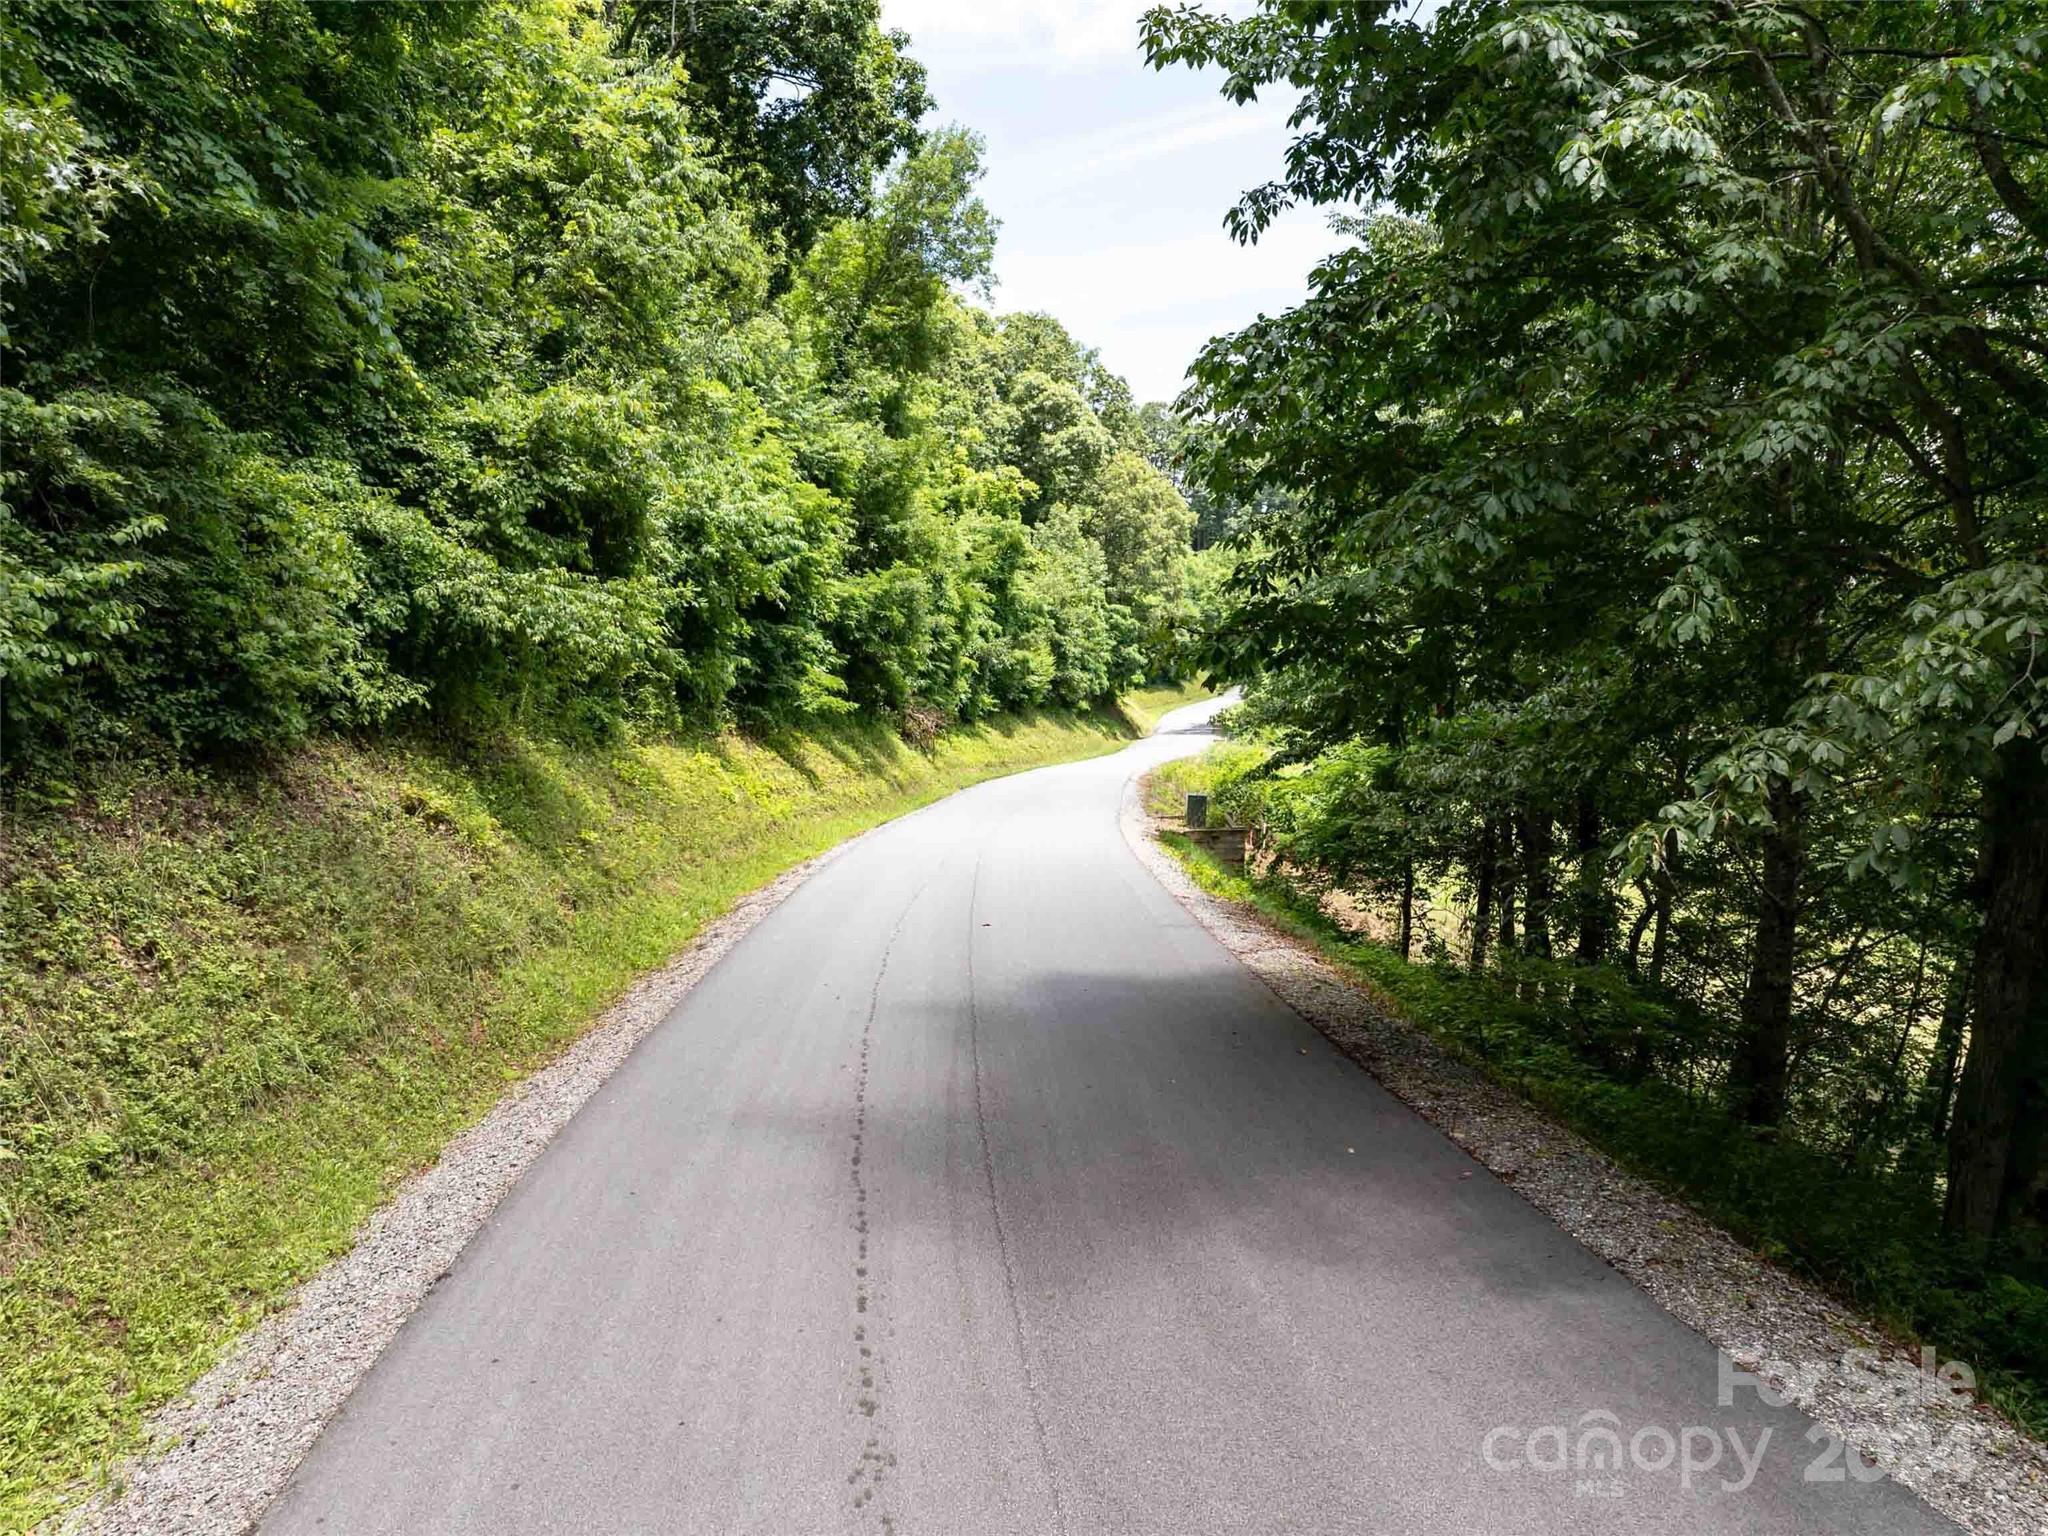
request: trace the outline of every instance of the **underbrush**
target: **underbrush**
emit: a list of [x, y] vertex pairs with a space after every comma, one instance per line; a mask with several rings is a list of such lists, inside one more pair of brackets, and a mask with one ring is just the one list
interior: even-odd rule
[[151, 763], [99, 774], [73, 807], [0, 822], [0, 1531], [25, 1529], [133, 1443], [144, 1413], [194, 1380], [240, 1330], [348, 1241], [369, 1210], [516, 1081], [568, 1045], [635, 976], [662, 963], [744, 892], [849, 835], [983, 778], [1114, 749], [1128, 728], [1110, 716], [1041, 714], [949, 732], [919, 751], [882, 725], [847, 725], [767, 743], [728, 737], [583, 749], [514, 740], [461, 756], [425, 744], [318, 745], [262, 772], [231, 776]]

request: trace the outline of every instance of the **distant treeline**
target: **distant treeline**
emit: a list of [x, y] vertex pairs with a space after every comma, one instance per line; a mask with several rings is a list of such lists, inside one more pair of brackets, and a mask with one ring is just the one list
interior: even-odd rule
[[1048, 316], [991, 314], [959, 297], [987, 280], [996, 228], [975, 194], [979, 144], [962, 129], [928, 129], [923, 73], [868, 0], [378, 3], [24, 0], [0, 16], [0, 504], [0, 768], [15, 785], [57, 782], [66, 763], [141, 746], [196, 752], [287, 744], [313, 731], [418, 723], [464, 732], [516, 723], [599, 734], [626, 723], [763, 726], [855, 708], [931, 723], [1046, 702], [1077, 704], [1186, 665], [1188, 512], [1124, 386]]

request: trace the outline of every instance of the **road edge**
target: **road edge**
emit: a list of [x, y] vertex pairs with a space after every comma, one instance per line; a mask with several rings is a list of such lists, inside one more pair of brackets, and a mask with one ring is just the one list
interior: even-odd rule
[[1145, 804], [1146, 774], [1126, 782], [1119, 824], [1135, 857], [1180, 905], [1270, 991], [1372, 1077], [1675, 1318], [1714, 1344], [1739, 1370], [1755, 1372], [1815, 1421], [1973, 1536], [2035, 1536], [2048, 1529], [2048, 1450], [1984, 1404], [1958, 1400], [1876, 1326], [1758, 1255], [1647, 1179], [1628, 1171], [1576, 1133], [1444, 1051], [1432, 1038], [1395, 1016], [1309, 944], [1268, 924], [1252, 909], [1205, 892], [1159, 842]]

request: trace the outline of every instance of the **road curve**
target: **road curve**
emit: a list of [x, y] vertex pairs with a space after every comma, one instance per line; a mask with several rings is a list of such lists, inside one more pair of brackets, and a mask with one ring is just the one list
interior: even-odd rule
[[[540, 1157], [330, 1424], [262, 1525], [268, 1536], [549, 1532], [937, 1536], [1105, 1536], [1785, 1532], [1934, 1532], [1954, 1529], [1889, 1481], [1810, 1481], [1840, 1466], [1800, 1417], [1741, 1390], [1721, 1407], [1716, 1353], [1346, 1061], [1234, 962], [1142, 869], [1118, 831], [1120, 799], [1134, 773], [1205, 744], [1200, 706], [1117, 755], [986, 783], [877, 831], [825, 866], [718, 964]], [[1621, 1470], [1552, 1466], [1593, 1424], [1620, 1429]], [[1660, 1469], [1664, 1434], [1713, 1469]], [[1729, 1489], [1766, 1428], [1769, 1445], [1749, 1486]]]

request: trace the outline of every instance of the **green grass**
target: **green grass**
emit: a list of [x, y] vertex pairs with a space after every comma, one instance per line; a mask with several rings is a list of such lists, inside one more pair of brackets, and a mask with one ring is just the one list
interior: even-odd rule
[[[1983, 1394], [2034, 1435], [2048, 1434], [2048, 1290], [1954, 1250], [1941, 1239], [1926, 1169], [1875, 1173], [1791, 1140], [1761, 1135], [1736, 1122], [1710, 1098], [1692, 1098], [1671, 1084], [1613, 1069], [1643, 1033], [1661, 1030], [1668, 1015], [1613, 973], [1517, 958], [1481, 977], [1442, 963], [1411, 962], [1344, 929], [1307, 893], [1284, 879], [1252, 876], [1222, 864], [1181, 836], [1165, 831], [1160, 840], [1209, 894], [1253, 908], [1275, 927], [1313, 945], [1402, 1019], [1496, 1081], [1546, 1110], [1624, 1164], [1688, 1202], [1759, 1253], [1806, 1275], [1904, 1341], [1924, 1339], [1973, 1368]], [[1199, 762], [1167, 764], [1150, 779], [1149, 804], [1171, 810], [1187, 788], [1206, 788], [1210, 771]]]
[[767, 744], [732, 738], [583, 750], [515, 741], [482, 756], [456, 757], [423, 746], [323, 744], [261, 774], [231, 777], [153, 766], [104, 776], [71, 811], [11, 818], [0, 831], [0, 1530], [21, 1531], [77, 1495], [137, 1443], [144, 1414], [192, 1382], [239, 1332], [348, 1242], [371, 1209], [518, 1080], [567, 1046], [634, 977], [664, 961], [743, 893], [842, 838], [986, 777], [1117, 748], [1126, 728], [1107, 716], [1037, 715], [950, 733], [924, 754], [879, 727], [848, 727]]
[[1122, 701], [1123, 711], [1139, 734], [1149, 733], [1163, 715], [1183, 706], [1215, 697], [1215, 691], [1196, 682], [1141, 689], [1126, 695]]

